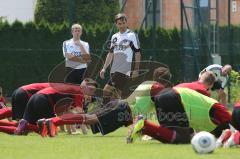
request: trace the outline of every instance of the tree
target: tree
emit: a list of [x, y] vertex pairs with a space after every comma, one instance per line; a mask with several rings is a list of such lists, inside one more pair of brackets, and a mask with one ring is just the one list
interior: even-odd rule
[[117, 0], [59, 0], [37, 0], [37, 3], [35, 11], [35, 21], [36, 23], [40, 23], [42, 21], [47, 22], [51, 24], [60, 24], [66, 21], [71, 23], [71, 21], [73, 22], [77, 22], [81, 24], [91, 25], [100, 24], [109, 24], [113, 23], [114, 17], [114, 16], [119, 10], [119, 1]]
[[36, 5], [34, 17], [35, 17], [35, 22], [39, 24], [42, 20], [43, 21], [50, 23], [62, 23], [62, 22], [67, 20], [67, 16], [66, 16], [68, 12], [67, 5], [67, 0], [60, 0], [62, 1], [56, 0], [37, 0], [37, 4]]

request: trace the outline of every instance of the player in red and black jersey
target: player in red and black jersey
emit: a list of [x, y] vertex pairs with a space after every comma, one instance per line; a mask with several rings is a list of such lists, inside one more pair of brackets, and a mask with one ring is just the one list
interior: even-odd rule
[[[12, 108], [6, 107], [2, 109], [0, 109], [0, 119], [8, 118], [12, 117], [12, 119], [17, 120], [21, 119], [25, 110], [27, 103], [32, 95], [36, 93], [36, 92], [40, 90], [51, 86], [53, 87], [58, 83], [32, 83], [34, 84], [25, 85], [15, 90], [12, 95]], [[4, 120], [0, 120], [0, 130], [1, 132], [5, 132], [11, 134], [15, 131], [18, 124], [18, 122], [16, 122], [12, 121], [12, 122]], [[30, 125], [27, 127], [32, 130], [37, 132], [38, 129]]]
[[[50, 87], [50, 83], [32, 83], [34, 84], [25, 85], [15, 90], [12, 95], [12, 108], [5, 108], [0, 111], [0, 119], [2, 119], [12, 117], [13, 120], [18, 120], [22, 118], [28, 101], [32, 95], [36, 93], [38, 91], [45, 88]], [[54, 85], [53, 83], [52, 85]]]
[[30, 99], [28, 103], [22, 119], [20, 121], [17, 129], [15, 133], [21, 135], [25, 130], [27, 123], [31, 124], [36, 125], [37, 120], [44, 118], [50, 118], [56, 116], [56, 114], [66, 110], [70, 107], [72, 106], [74, 107], [78, 107], [81, 111], [83, 107], [84, 97], [87, 96], [93, 96], [95, 92], [97, 87], [97, 83], [93, 80], [88, 78], [82, 82], [80, 86], [76, 85], [68, 84], [60, 84], [55, 87], [49, 87], [42, 90], [33, 95]]
[[51, 84], [49, 83], [32, 83], [34, 84], [25, 85], [15, 90], [13, 94], [12, 95], [12, 118], [18, 120], [22, 118], [26, 107], [29, 100], [32, 95], [41, 90], [47, 88], [51, 86]]

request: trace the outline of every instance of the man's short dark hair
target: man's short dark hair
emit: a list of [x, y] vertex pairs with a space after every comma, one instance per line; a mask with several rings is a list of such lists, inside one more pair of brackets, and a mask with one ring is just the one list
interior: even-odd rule
[[170, 68], [164, 67], [159, 67], [155, 69], [153, 75], [153, 80], [158, 82], [164, 85], [165, 85], [165, 87], [171, 86], [171, 81], [170, 83], [171, 77], [172, 76], [169, 69]]

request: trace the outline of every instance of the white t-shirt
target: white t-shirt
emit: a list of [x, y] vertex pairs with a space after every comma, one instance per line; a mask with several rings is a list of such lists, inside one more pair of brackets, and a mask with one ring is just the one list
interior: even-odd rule
[[111, 52], [114, 54], [113, 61], [111, 69], [111, 73], [118, 72], [125, 74], [129, 76], [130, 76], [131, 70], [131, 66], [134, 52], [139, 52], [140, 50], [140, 45], [139, 40], [136, 34], [130, 30], [128, 28], [124, 33], [120, 33], [120, 32], [114, 34], [111, 39]]
[[[80, 47], [76, 45], [75, 44], [73, 40], [74, 39], [69, 39], [71, 40], [67, 40], [63, 42], [63, 55], [65, 58], [65, 65], [66, 67], [70, 67], [74, 69], [80, 69], [88, 67], [86, 66], [88, 65], [84, 63], [84, 64], [79, 62], [71, 61], [67, 58], [66, 58], [65, 54], [67, 53], [71, 53], [72, 55], [76, 55], [75, 56], [80, 58], [81, 56], [81, 54]], [[89, 53], [89, 44], [87, 42], [80, 40], [80, 42], [83, 46], [87, 53]]]
[[210, 65], [204, 69], [199, 73], [199, 77], [200, 77], [202, 73], [206, 71], [210, 71], [214, 73], [216, 76], [216, 81], [222, 82], [221, 83], [221, 85], [223, 89], [226, 85], [228, 80], [228, 75], [222, 75], [222, 70], [221, 70], [223, 66], [222, 66], [218, 64], [212, 64], [214, 65]]

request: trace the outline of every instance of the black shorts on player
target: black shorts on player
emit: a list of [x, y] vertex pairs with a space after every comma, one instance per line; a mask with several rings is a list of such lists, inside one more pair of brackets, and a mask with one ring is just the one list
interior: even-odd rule
[[29, 99], [31, 96], [31, 94], [21, 88], [19, 88], [13, 92], [12, 97], [12, 118], [13, 120], [22, 119], [23, 115]]
[[117, 129], [123, 126], [129, 126], [132, 122], [133, 118], [132, 120], [131, 110], [128, 104], [125, 102], [119, 100], [115, 100], [108, 103], [108, 104], [103, 107], [98, 109], [93, 112], [90, 113], [92, 114], [96, 114], [98, 119], [98, 124], [92, 125], [91, 126], [92, 132], [95, 134], [99, 132], [101, 132], [102, 135], [105, 135], [116, 130]]
[[165, 125], [169, 127], [189, 127], [189, 123], [188, 120], [187, 115], [182, 105], [180, 95], [176, 93], [173, 89], [166, 89], [154, 98], [157, 115], [160, 125], [165, 126]]
[[48, 97], [42, 94], [34, 94], [30, 99], [27, 105], [23, 118], [25, 120], [31, 124], [36, 124], [37, 120], [44, 118], [50, 118], [55, 116], [54, 109], [49, 100]]

